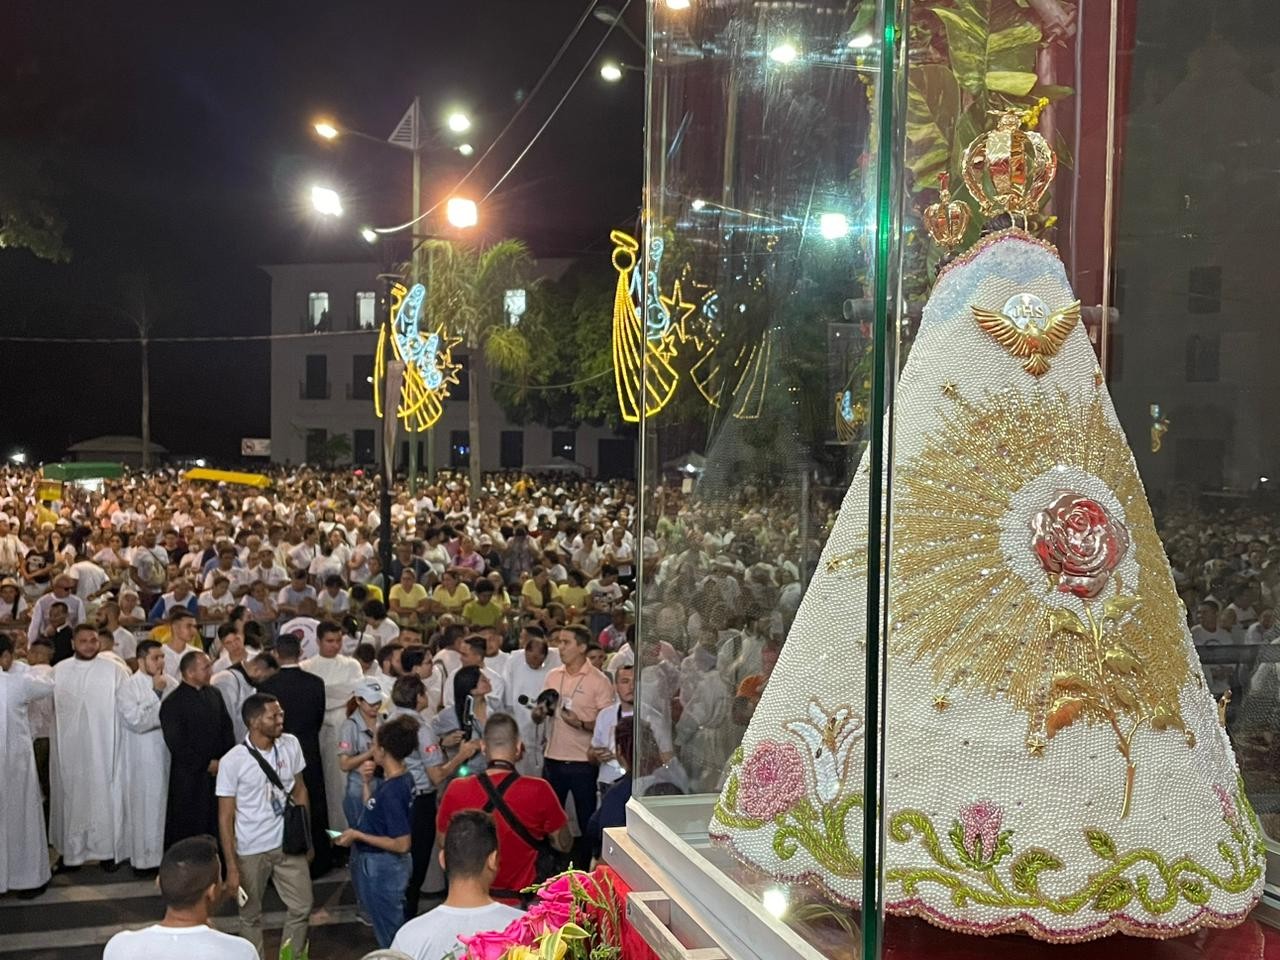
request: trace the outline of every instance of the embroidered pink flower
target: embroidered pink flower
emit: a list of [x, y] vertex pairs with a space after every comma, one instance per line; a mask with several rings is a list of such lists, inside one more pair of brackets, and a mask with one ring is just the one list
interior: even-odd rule
[[1112, 518], [1100, 503], [1069, 491], [1060, 491], [1056, 500], [1046, 509], [1036, 514], [1029, 523], [1033, 533], [1031, 545], [1043, 568], [1057, 579], [1057, 590], [1086, 599], [1098, 597], [1127, 551], [1130, 543], [1130, 534], [1122, 523]]
[[1234, 800], [1230, 793], [1221, 785], [1215, 784], [1213, 789], [1221, 805], [1223, 819], [1230, 824], [1236, 824], [1238, 817], [1238, 811]]
[[769, 820], [787, 810], [805, 794], [804, 762], [799, 750], [794, 745], [765, 740], [758, 744], [750, 757], [743, 766], [739, 799], [742, 811], [752, 819]]
[[960, 811], [960, 821], [963, 828], [963, 836], [964, 848], [974, 860], [984, 862], [993, 858], [996, 852], [1003, 818], [1003, 811], [999, 806], [987, 799], [970, 804]]

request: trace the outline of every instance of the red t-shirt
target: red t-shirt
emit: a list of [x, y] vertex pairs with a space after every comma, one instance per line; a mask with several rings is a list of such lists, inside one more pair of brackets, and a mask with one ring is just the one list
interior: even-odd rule
[[[539, 839], [557, 832], [567, 823], [566, 815], [549, 783], [541, 778], [521, 775], [518, 781], [503, 793], [503, 800], [532, 836]], [[535, 883], [536, 851], [525, 843], [508, 825], [504, 816], [495, 808], [490, 811], [495, 821], [499, 848], [499, 869], [493, 885], [495, 889], [519, 891]], [[440, 802], [437, 817], [437, 831], [443, 837], [454, 814], [465, 809], [485, 809], [489, 797], [475, 775], [456, 779], [449, 784]], [[496, 790], [511, 773], [500, 768], [487, 771], [491, 782]]]

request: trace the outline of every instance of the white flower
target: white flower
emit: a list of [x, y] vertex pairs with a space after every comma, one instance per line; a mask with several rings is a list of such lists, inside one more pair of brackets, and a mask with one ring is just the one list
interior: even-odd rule
[[848, 775], [847, 769], [855, 746], [864, 733], [864, 721], [848, 707], [841, 707], [834, 711], [827, 711], [816, 699], [809, 703], [807, 719], [788, 722], [784, 728], [800, 737], [806, 745], [812, 761], [818, 798], [823, 803], [829, 803], [839, 794], [841, 785]]

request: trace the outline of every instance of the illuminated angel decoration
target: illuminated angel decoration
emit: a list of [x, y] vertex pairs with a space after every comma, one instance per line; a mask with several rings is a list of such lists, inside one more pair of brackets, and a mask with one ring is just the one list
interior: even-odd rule
[[443, 413], [443, 401], [448, 397], [450, 386], [459, 382], [458, 376], [461, 366], [452, 360], [452, 350], [461, 342], [460, 338], [449, 336], [442, 325], [428, 334], [421, 329], [422, 311], [426, 297], [426, 288], [420, 283], [407, 290], [403, 285], [395, 284], [391, 292], [393, 323], [382, 327], [375, 357], [374, 380], [375, 411], [378, 417], [383, 417], [382, 398], [387, 363], [395, 359], [405, 363], [404, 380], [396, 413], [408, 432], [422, 432], [433, 426]]
[[[663, 321], [651, 321], [647, 332], [638, 308], [642, 296], [651, 296], [660, 308], [655, 270], [651, 283], [642, 283], [637, 268], [636, 254], [639, 248], [637, 241], [625, 233], [614, 231], [611, 236], [615, 246], [612, 257], [614, 267], [618, 274], [613, 314], [612, 347], [616, 387], [623, 421], [637, 423], [642, 415], [652, 416], [662, 409], [674, 394], [678, 381], [678, 374], [669, 362], [675, 351], [670, 334], [670, 318], [663, 307], [660, 316], [651, 308], [651, 315], [665, 317]], [[653, 337], [656, 330], [661, 330], [659, 337]]]

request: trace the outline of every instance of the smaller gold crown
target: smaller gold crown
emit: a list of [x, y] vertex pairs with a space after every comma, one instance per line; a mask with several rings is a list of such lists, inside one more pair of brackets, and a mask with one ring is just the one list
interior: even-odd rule
[[977, 137], [967, 148], [963, 160], [963, 176], [969, 192], [977, 202], [984, 216], [988, 218], [1004, 213], [1022, 216], [1024, 220], [1038, 211], [1040, 202], [1056, 172], [1057, 157], [1041, 134], [1022, 129], [1023, 119], [1019, 112], [1000, 112], [994, 129]]
[[943, 172], [940, 176], [939, 199], [924, 210], [924, 223], [931, 237], [948, 252], [961, 243], [971, 219], [971, 212], [967, 203], [952, 199], [949, 189], [949, 175]]

